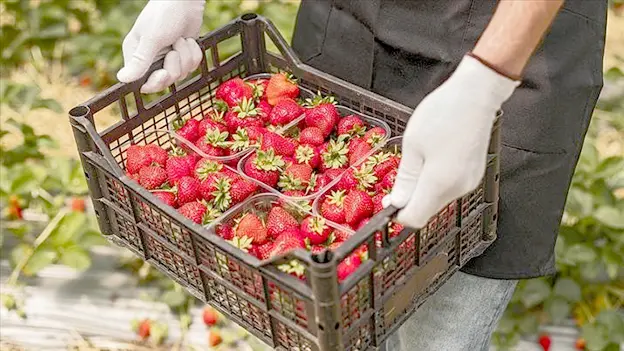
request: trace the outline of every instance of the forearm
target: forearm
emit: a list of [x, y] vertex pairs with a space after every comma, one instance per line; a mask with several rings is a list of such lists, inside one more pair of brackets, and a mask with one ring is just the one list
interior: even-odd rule
[[474, 48], [472, 53], [493, 68], [506, 76], [517, 78], [521, 76], [523, 70], [530, 57], [536, 48], [565, 0], [501, 0], [489, 24]]

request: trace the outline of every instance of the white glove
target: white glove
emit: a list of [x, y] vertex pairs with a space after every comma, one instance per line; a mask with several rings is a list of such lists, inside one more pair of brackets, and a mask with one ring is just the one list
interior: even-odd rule
[[402, 157], [395, 183], [388, 201], [394, 206], [403, 209], [398, 212], [398, 221], [408, 227], [420, 228], [426, 225], [428, 219], [452, 201], [475, 189], [484, 175], [490, 136], [495, 117], [502, 104], [509, 98], [519, 83], [501, 75], [470, 56], [465, 56], [450, 78], [426, 97], [416, 108], [407, 125], [403, 136]]
[[201, 61], [203, 52], [195, 40], [199, 35], [200, 28], [202, 23], [205, 0], [150, 0], [138, 17], [134, 25], [124, 40], [123, 45], [124, 67], [116, 74], [119, 81], [126, 83], [135, 81], [144, 76], [154, 61], [166, 53], [163, 68], [153, 72], [141, 89], [141, 93], [152, 93], [160, 91], [180, 79], [184, 79], [188, 74], [197, 68]]

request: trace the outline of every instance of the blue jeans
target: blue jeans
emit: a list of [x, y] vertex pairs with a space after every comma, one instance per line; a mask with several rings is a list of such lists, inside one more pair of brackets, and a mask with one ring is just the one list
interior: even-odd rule
[[490, 338], [514, 291], [517, 280], [498, 280], [474, 276], [458, 271], [408, 319], [393, 335], [389, 336], [386, 342], [386, 351], [480, 351], [489, 349]]

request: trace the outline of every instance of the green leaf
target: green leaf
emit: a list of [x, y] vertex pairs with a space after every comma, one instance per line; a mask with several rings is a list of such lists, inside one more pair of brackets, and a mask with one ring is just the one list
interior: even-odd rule
[[604, 310], [597, 316], [596, 322], [602, 325], [607, 329], [607, 333], [612, 341], [616, 343], [624, 343], [624, 315], [621, 311], [613, 310]]
[[602, 206], [598, 208], [594, 214], [595, 218], [602, 223], [613, 228], [624, 229], [624, 212], [620, 211], [614, 207]]
[[172, 290], [168, 290], [170, 291], [166, 291], [161, 297], [161, 300], [171, 308], [179, 307], [180, 306], [185, 302], [186, 298], [186, 296], [183, 291]]
[[43, 269], [54, 262], [57, 257], [57, 253], [50, 249], [38, 248], [30, 258], [23, 271], [25, 275], [31, 276], [36, 274]]
[[592, 211], [593, 207], [593, 199], [592, 194], [584, 191], [578, 188], [571, 188], [569, 192], [568, 197], [566, 203], [566, 212], [573, 216], [582, 218], [590, 215]]
[[79, 246], [73, 245], [73, 246], [66, 248], [61, 251], [60, 261], [62, 264], [79, 271], [83, 271], [90, 267], [91, 263], [90, 257], [87, 251]]
[[612, 156], [601, 161], [601, 162], [596, 169], [596, 173], [593, 175], [595, 179], [602, 178], [609, 178], [624, 171], [624, 157]]
[[559, 324], [569, 316], [571, 308], [569, 304], [566, 300], [562, 298], [557, 297], [552, 299], [547, 302], [546, 307], [554, 324], [558, 325]]
[[561, 278], [563, 279], [558, 279], [554, 286], [554, 294], [561, 297], [565, 298], [568, 302], [578, 302], [582, 299], [581, 293], [581, 289], [579, 285], [573, 280], [569, 278]]
[[18, 170], [20, 172], [17, 176], [13, 181], [11, 185], [10, 193], [21, 194], [28, 193], [35, 189], [38, 185], [38, 181], [35, 175], [31, 170], [27, 168], [23, 168], [19, 167]]
[[542, 279], [531, 279], [533, 280], [528, 280], [522, 292], [521, 300], [523, 304], [526, 308], [530, 308], [535, 306], [543, 302], [550, 294], [551, 290], [549, 285]]
[[13, 266], [15, 266], [18, 262], [22, 261], [25, 257], [31, 254], [32, 250], [32, 246], [31, 246], [27, 244], [23, 243], [18, 245], [11, 250], [11, 261]]
[[593, 248], [590, 247], [586, 244], [576, 244], [569, 247], [566, 253], [567, 258], [571, 259], [575, 262], [590, 262], [596, 259], [596, 253]]
[[34, 101], [31, 107], [31, 109], [35, 109], [42, 108], [51, 110], [58, 113], [62, 113], [63, 109], [59, 102], [53, 99], [39, 99], [35, 101]]
[[86, 221], [86, 214], [79, 212], [69, 212], [62, 218], [57, 227], [53, 229], [53, 231], [50, 236], [49, 241], [52, 245], [58, 246], [62, 246], [67, 242], [75, 238], [82, 233], [83, 227]]
[[86, 248], [90, 248], [96, 246], [104, 246], [108, 245], [108, 242], [99, 231], [91, 229], [83, 233], [79, 240], [79, 246]]
[[582, 336], [586, 342], [586, 348], [591, 351], [598, 351], [603, 350], [607, 346], [608, 342], [608, 337], [607, 332], [605, 328], [599, 325], [591, 324], [585, 324], [582, 329]]

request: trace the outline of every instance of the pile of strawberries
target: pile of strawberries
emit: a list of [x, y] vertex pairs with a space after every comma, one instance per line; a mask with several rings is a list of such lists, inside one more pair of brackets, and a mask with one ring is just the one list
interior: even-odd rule
[[186, 217], [199, 224], [208, 224], [217, 218], [226, 210], [257, 192], [259, 188], [257, 184], [242, 177], [233, 170], [219, 161], [201, 158], [195, 154], [175, 148], [170, 152], [155, 144], [144, 145], [131, 145], [126, 152], [126, 167], [127, 175], [168, 205], [175, 208]]
[[[300, 96], [300, 89], [294, 80], [285, 74], [275, 74], [269, 79], [257, 79], [245, 81], [237, 77], [224, 82], [216, 90], [214, 108], [205, 113], [200, 119], [192, 118], [179, 119], [174, 122], [173, 126], [178, 136], [193, 144], [206, 155], [214, 157], [226, 157], [236, 155], [252, 147], [258, 146], [262, 138], [267, 132], [274, 131], [298, 118], [303, 112]], [[232, 157], [230, 165], [235, 167], [238, 159]]]
[[285, 135], [269, 132], [262, 136], [260, 148], [242, 161], [239, 167], [246, 175], [259, 181], [292, 198], [299, 198], [319, 192], [350, 167], [367, 156], [386, 136], [386, 128], [368, 125], [356, 114], [341, 116], [332, 98], [318, 95], [312, 99], [307, 99], [303, 118], [285, 131]]

